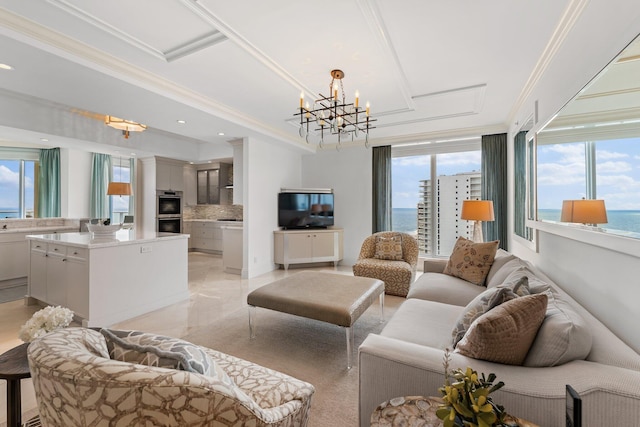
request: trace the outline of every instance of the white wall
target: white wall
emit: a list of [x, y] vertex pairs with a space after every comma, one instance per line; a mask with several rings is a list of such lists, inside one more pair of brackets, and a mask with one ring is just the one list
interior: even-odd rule
[[301, 153], [293, 149], [253, 138], [245, 138], [243, 145], [243, 160], [244, 238], [244, 242], [247, 266], [243, 266], [243, 272], [250, 278], [275, 269], [274, 258], [274, 244], [273, 231], [277, 229], [277, 195], [282, 187], [301, 187]]
[[[538, 253], [512, 238], [510, 242], [511, 251], [537, 265], [635, 350], [640, 352], [640, 337], [635, 326], [640, 322], [640, 312], [636, 303], [640, 298], [640, 288], [638, 278], [640, 258], [545, 232], [538, 232]], [[640, 9], [637, 2], [618, 0], [589, 2], [572, 31], [561, 47], [544, 75], [539, 81], [516, 115], [516, 120], [522, 123], [534, 112], [534, 103], [538, 101], [539, 121], [535, 124], [536, 129], [545, 123], [640, 32]], [[518, 129], [515, 123], [510, 127], [509, 138], [511, 142]], [[512, 145], [508, 175], [512, 178], [513, 164]]]
[[344, 229], [344, 259], [342, 264], [353, 265], [357, 259], [362, 243], [367, 236], [372, 235], [372, 151], [363, 147], [348, 147], [339, 151], [332, 149], [320, 150], [315, 154], [302, 156], [302, 186], [306, 188], [333, 188], [335, 196], [335, 226]]
[[61, 148], [60, 153], [61, 191], [61, 217], [68, 218], [84, 218], [89, 217], [90, 209], [90, 192], [91, 174], [92, 154], [89, 152], [71, 149]]

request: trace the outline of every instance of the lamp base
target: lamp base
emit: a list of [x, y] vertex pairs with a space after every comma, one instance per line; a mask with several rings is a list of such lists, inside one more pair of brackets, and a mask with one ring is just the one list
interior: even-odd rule
[[472, 241], [476, 243], [483, 243], [484, 239], [483, 238], [483, 234], [481, 221], [477, 220], [474, 223], [473, 234]]

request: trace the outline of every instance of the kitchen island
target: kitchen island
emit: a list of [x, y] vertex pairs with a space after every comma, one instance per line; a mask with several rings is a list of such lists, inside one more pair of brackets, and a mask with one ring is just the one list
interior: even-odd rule
[[135, 230], [121, 230], [110, 236], [95, 236], [91, 233], [73, 233], [29, 235], [29, 266], [28, 303], [40, 303], [63, 306], [72, 310], [84, 326], [108, 326], [189, 298], [188, 283], [188, 251], [187, 244], [188, 234], [156, 233], [144, 234]]

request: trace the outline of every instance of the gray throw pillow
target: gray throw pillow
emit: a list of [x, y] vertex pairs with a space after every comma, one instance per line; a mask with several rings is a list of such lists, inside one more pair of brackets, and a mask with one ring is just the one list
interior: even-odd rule
[[505, 302], [515, 298], [529, 294], [527, 277], [524, 276], [517, 282], [509, 286], [500, 286], [488, 289], [472, 300], [465, 308], [458, 318], [452, 332], [452, 344], [454, 348], [460, 340], [461, 340], [471, 325], [475, 320], [495, 307]]
[[102, 329], [101, 332], [105, 338], [110, 358], [114, 360], [164, 368], [177, 369], [213, 377], [220, 376], [220, 370], [216, 369], [215, 363], [203, 349], [189, 342], [174, 338], [137, 331], [126, 331], [106, 329]]

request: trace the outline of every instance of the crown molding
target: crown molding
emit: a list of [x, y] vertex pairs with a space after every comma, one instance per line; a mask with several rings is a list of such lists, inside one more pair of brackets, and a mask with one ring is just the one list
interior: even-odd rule
[[95, 49], [79, 41], [47, 28], [8, 11], [4, 10], [0, 15], [0, 31], [11, 37], [102, 73], [138, 86], [187, 105], [280, 141], [299, 147], [303, 146], [294, 136], [279, 129], [271, 126], [215, 100], [177, 84], [167, 79], [150, 73], [146, 70], [130, 64], [112, 55]]
[[[50, 4], [102, 31], [113, 37], [121, 40], [146, 54], [166, 62], [170, 62], [226, 40], [228, 39], [214, 28], [210, 33], [163, 52], [153, 47], [137, 38], [82, 10], [65, 0], [45, 0]], [[190, 7], [189, 10], [193, 11]]]
[[530, 96], [538, 83], [547, 70], [558, 51], [582, 14], [590, 0], [570, 0], [560, 20], [528, 79], [521, 91], [508, 116], [507, 123], [513, 122], [516, 114], [523, 106], [525, 102]]

